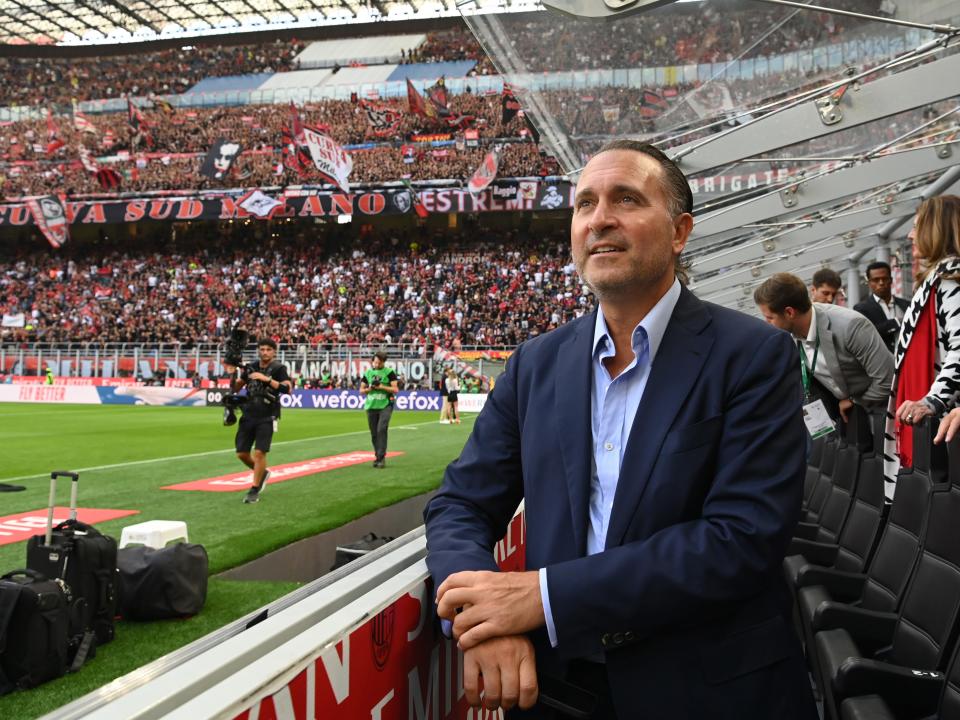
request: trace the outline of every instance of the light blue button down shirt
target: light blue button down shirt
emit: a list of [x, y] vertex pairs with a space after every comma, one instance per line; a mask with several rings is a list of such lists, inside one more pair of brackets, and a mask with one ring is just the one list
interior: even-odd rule
[[[588, 555], [599, 553], [604, 547], [625, 449], [652, 365], [681, 292], [680, 282], [676, 280], [672, 286], [636, 327], [632, 334], [633, 361], [615, 378], [611, 377], [602, 361], [615, 355], [615, 349], [604, 318], [602, 304], [595, 323], [592, 360], [591, 421], [593, 452], [591, 467], [589, 509], [589, 526], [587, 530], [586, 550]], [[539, 570], [540, 590], [550, 642], [556, 647], [558, 641], [550, 607], [546, 568]]]

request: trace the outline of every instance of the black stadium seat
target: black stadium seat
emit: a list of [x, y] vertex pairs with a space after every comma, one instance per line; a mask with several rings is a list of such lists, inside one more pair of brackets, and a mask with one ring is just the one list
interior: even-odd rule
[[841, 424], [839, 428], [838, 439], [831, 445], [825, 446], [820, 475], [813, 492], [807, 504], [805, 513], [801, 520], [806, 523], [819, 524], [821, 513], [831, 492], [831, 488], [838, 474], [855, 474], [859, 457], [856, 447], [851, 445], [847, 442], [845, 425]]
[[[883, 458], [882, 453], [883, 420], [881, 414], [871, 415], [858, 408], [858, 415], [851, 424], [851, 432], [856, 435], [858, 446], [864, 451], [860, 459], [858, 476], [853, 486], [854, 495], [850, 496], [850, 488], [838, 477], [831, 489], [831, 493], [822, 515], [823, 524], [814, 526], [815, 532], [812, 539], [795, 537], [784, 561], [785, 574], [791, 587], [803, 585], [801, 577], [809, 567], [830, 567], [849, 572], [863, 572], [881, 526], [884, 504]], [[839, 524], [839, 531], [833, 524]]]
[[[915, 457], [919, 464], [930, 463], [928, 472], [922, 466], [914, 468], [913, 478], [927, 474], [934, 485], [928, 496], [925, 526], [920, 539], [921, 550], [909, 579], [899, 612], [876, 612], [863, 609], [849, 609], [840, 628], [818, 632], [815, 637], [815, 647], [820, 665], [825, 714], [831, 718], [839, 718], [839, 705], [845, 698], [879, 693], [882, 688], [897, 696], [899, 678], [944, 670], [956, 634], [957, 622], [960, 617], [960, 534], [956, 531], [960, 516], [960, 472], [948, 481], [943, 470], [946, 452], [943, 446], [926, 445], [927, 457], [922, 457], [923, 443], [929, 443], [933, 422], [928, 420], [915, 435]], [[899, 478], [894, 503], [894, 512], [899, 499], [901, 483], [910, 473]], [[901, 700], [909, 705], [913, 695], [905, 694]]]
[[803, 499], [805, 505], [807, 503], [816, 485], [819, 478], [821, 465], [824, 453], [824, 448], [828, 441], [835, 442], [835, 433], [828, 436], [815, 439], [811, 441], [810, 453], [807, 462], [806, 474], [804, 484], [804, 490]]
[[[820, 674], [813, 636], [819, 631], [845, 627], [875, 613], [896, 613], [920, 551], [921, 538], [925, 528], [930, 494], [933, 488], [931, 476], [931, 427], [926, 424], [919, 426], [914, 436], [915, 460], [913, 469], [899, 474], [895, 498], [878, 544], [865, 573], [851, 569], [860, 554], [867, 555], [874, 540], [866, 535], [878, 532], [882, 513], [883, 493], [882, 460], [868, 455], [864, 462], [867, 472], [880, 473], [880, 477], [864, 478], [858, 486], [857, 499], [851, 510], [851, 518], [841, 538], [846, 549], [841, 553], [838, 549], [836, 568], [809, 566], [798, 568], [795, 576], [797, 608], [813, 678], [819, 680]], [[937, 451], [932, 457], [937, 474], [945, 473], [945, 453]], [[883, 417], [875, 419], [875, 439], [883, 435]]]

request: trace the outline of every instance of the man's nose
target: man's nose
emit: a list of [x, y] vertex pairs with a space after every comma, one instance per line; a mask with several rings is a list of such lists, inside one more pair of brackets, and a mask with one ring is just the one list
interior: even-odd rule
[[616, 218], [609, 203], [601, 199], [597, 203], [588, 223], [588, 227], [594, 235], [598, 235], [604, 230], [616, 225]]

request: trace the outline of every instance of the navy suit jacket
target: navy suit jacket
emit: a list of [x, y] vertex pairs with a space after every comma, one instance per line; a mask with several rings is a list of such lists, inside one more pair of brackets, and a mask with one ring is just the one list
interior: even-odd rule
[[790, 611], [780, 566], [800, 513], [805, 463], [805, 430], [801, 415], [801, 386], [796, 348], [788, 334], [735, 311], [702, 302], [684, 288], [654, 361], [625, 452], [603, 553], [585, 557], [592, 450], [591, 417], [591, 357], [595, 313], [520, 345], [509, 361], [460, 456], [447, 469], [442, 487], [425, 509], [429, 569], [437, 583], [458, 570], [496, 569], [491, 551], [522, 498], [526, 505], [526, 568], [545, 568], [559, 646], [551, 648], [544, 628], [532, 633], [539, 671], [563, 674], [568, 660], [603, 653], [618, 717], [762, 720], [816, 717], [797, 641], [785, 617]]

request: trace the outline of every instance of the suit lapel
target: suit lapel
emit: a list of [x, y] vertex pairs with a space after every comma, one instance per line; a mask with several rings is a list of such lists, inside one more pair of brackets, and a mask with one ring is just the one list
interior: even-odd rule
[[666, 330], [650, 373], [630, 433], [622, 464], [606, 539], [606, 548], [619, 545], [637, 513], [637, 508], [659, 454], [664, 439], [702, 370], [713, 342], [713, 334], [705, 331], [711, 319], [704, 304], [684, 287]]
[[821, 308], [817, 308], [816, 317], [820, 343], [819, 348], [819, 353], [822, 357], [828, 372], [842, 394], [846, 398], [849, 393], [841, 371], [839, 360], [835, 350], [834, 339], [829, 318]]
[[580, 322], [575, 333], [560, 348], [555, 378], [554, 399], [560, 449], [563, 462], [571, 509], [574, 540], [578, 556], [585, 555], [588, 518], [592, 452], [591, 394], [592, 388], [592, 343], [596, 317], [595, 312]]

